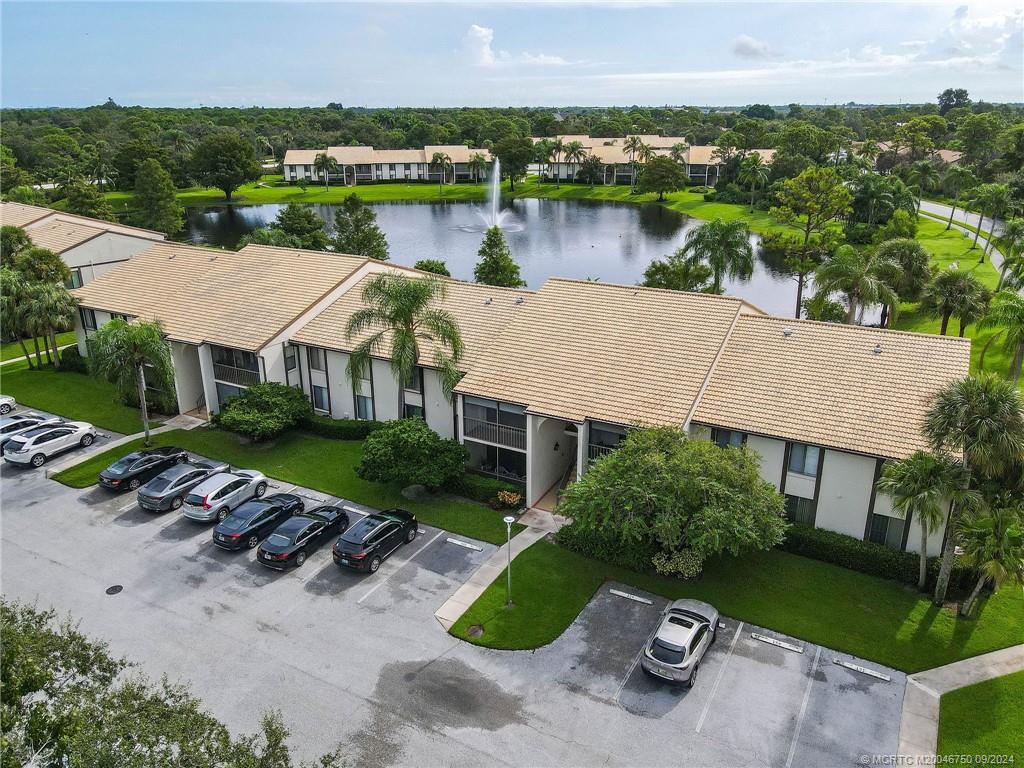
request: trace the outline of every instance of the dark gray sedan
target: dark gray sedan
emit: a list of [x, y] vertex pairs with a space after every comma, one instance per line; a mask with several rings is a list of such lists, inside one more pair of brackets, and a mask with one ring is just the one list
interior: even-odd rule
[[226, 463], [196, 460], [188, 463], [179, 464], [172, 467], [151, 480], [139, 489], [137, 498], [139, 507], [146, 511], [159, 512], [179, 509], [182, 505], [184, 496], [201, 482], [215, 474], [228, 471], [229, 467]]

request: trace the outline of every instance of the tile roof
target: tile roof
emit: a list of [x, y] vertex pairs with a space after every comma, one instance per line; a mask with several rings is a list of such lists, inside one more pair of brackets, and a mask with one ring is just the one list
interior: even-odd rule
[[419, 148], [383, 150], [363, 145], [358, 146], [339, 146], [318, 150], [314, 149], [302, 150], [288, 150], [283, 161], [284, 165], [312, 165], [317, 155], [326, 152], [341, 165], [364, 165], [380, 163], [429, 163], [435, 152], [443, 152], [449, 155], [453, 163], [467, 163], [475, 153], [483, 154], [490, 161], [491, 155], [487, 149], [466, 147], [465, 145], [430, 145]]
[[85, 307], [161, 321], [170, 338], [194, 344], [209, 342], [252, 351], [258, 350], [365, 262], [364, 258], [344, 254], [250, 245], [239, 251], [216, 250], [170, 242], [157, 244], [73, 291]]
[[321, 154], [325, 150], [309, 149], [288, 149], [281, 164], [286, 165], [312, 165], [317, 155]]
[[462, 145], [426, 145], [424, 149], [426, 160], [428, 163], [435, 152], [442, 152], [448, 154], [453, 163], [468, 163], [474, 154], [482, 154], [489, 162], [492, 156], [488, 149], [480, 148], [473, 148]]
[[108, 230], [65, 221], [56, 217], [26, 231], [33, 244], [50, 250], [57, 254], [62, 253], [108, 232]]
[[47, 223], [58, 220], [77, 225], [91, 227], [121, 234], [159, 241], [165, 239], [166, 235], [160, 232], [78, 215], [44, 207], [12, 202], [1, 202], [0, 207], [0, 224], [17, 226], [31, 230], [39, 227], [43, 222]]
[[0, 225], [23, 227], [31, 223], [53, 215], [57, 212], [52, 209], [14, 202], [0, 202]]
[[537, 294], [527, 297], [504, 332], [477, 361], [455, 389], [460, 392], [520, 404], [532, 412], [579, 422], [588, 419], [624, 424], [684, 424], [732, 323], [741, 312], [759, 311], [737, 298], [554, 278], [547, 281]]
[[[944, 385], [969, 373], [971, 340], [765, 316], [742, 315], [733, 330], [693, 416], [695, 422], [877, 456], [901, 458], [927, 446], [919, 430], [936, 394]], [[873, 353], [877, 344], [882, 352]]]
[[[434, 305], [451, 313], [458, 322], [465, 346], [465, 352], [459, 367], [464, 370], [475, 363], [523, 308], [525, 304], [516, 304], [517, 297], [524, 297], [528, 303], [535, 294], [525, 289], [500, 288], [450, 279], [445, 279], [448, 295]], [[362, 290], [374, 276], [369, 274], [357, 284], [351, 287], [328, 307], [299, 329], [292, 337], [295, 342], [347, 352], [374, 333], [371, 329], [349, 340], [346, 336], [347, 323], [354, 312], [363, 307]], [[425, 340], [421, 345], [421, 364], [432, 366], [435, 344]], [[389, 264], [388, 269], [419, 277], [428, 273]], [[382, 357], [386, 355], [388, 339], [382, 350]]]

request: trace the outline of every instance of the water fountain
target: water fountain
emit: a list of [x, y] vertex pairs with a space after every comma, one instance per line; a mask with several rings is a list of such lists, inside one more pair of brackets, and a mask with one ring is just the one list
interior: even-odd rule
[[480, 220], [481, 224], [472, 224], [456, 227], [461, 230], [468, 232], [480, 232], [495, 226], [507, 232], [515, 232], [522, 231], [524, 227], [511, 210], [501, 210], [501, 179], [500, 160], [495, 157], [491, 170], [488, 188], [486, 206], [474, 206], [474, 211]]

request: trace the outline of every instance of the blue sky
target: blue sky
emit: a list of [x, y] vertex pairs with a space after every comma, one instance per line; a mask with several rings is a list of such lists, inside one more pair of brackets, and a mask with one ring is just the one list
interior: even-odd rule
[[1023, 10], [1019, 0], [972, 2], [729, 2], [708, 3], [635, 0], [599, 1], [334, 3], [260, 2], [187, 3], [183, 2], [5, 2], [0, 3], [3, 106], [85, 106], [113, 97], [118, 103], [157, 106], [231, 105], [300, 106], [340, 102], [348, 106], [573, 105], [805, 103], [930, 101], [946, 86], [966, 87], [975, 99], [1024, 102]]

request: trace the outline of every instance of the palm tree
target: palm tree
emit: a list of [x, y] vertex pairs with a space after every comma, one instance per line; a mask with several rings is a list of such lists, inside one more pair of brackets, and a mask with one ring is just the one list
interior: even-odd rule
[[1014, 218], [1007, 222], [1000, 237], [1000, 241], [1005, 249], [1004, 259], [1000, 272], [1000, 276], [995, 290], [1000, 290], [1006, 281], [1008, 273], [1014, 283], [1014, 287], [1020, 287], [1019, 283], [1024, 277], [1024, 218]]
[[836, 250], [834, 255], [815, 270], [815, 284], [819, 290], [829, 293], [836, 292], [845, 295], [847, 306], [847, 323], [852, 324], [863, 319], [863, 312], [868, 305], [883, 304], [891, 308], [890, 316], [894, 316], [899, 300], [898, 296], [891, 286], [898, 280], [899, 267], [874, 252], [858, 252], [851, 246], [845, 245]]
[[873, 168], [877, 159], [881, 152], [878, 143], [873, 140], [865, 140], [859, 149], [859, 154], [870, 161]]
[[145, 436], [144, 444], [150, 445], [149, 415], [146, 400], [147, 378], [154, 388], [167, 392], [174, 392], [174, 374], [170, 347], [159, 321], [138, 321], [130, 323], [120, 318], [114, 318], [99, 328], [88, 341], [89, 366], [94, 375], [109, 380], [124, 396], [136, 389]]
[[947, 232], [952, 226], [953, 218], [962, 194], [977, 184], [977, 179], [968, 167], [959, 165], [951, 165], [947, 170], [943, 179], [943, 184], [947, 192], [953, 194], [953, 203], [946, 228]]
[[[989, 342], [998, 337], [1003, 337], [1006, 350], [1013, 353], [1008, 376], [1015, 386], [1020, 379], [1024, 362], [1024, 296], [1014, 291], [1004, 290], [995, 294], [980, 325], [981, 328], [997, 328]], [[983, 365], [984, 350], [979, 364]]]
[[398, 411], [400, 419], [404, 412], [404, 383], [410, 380], [421, 356], [420, 344], [427, 341], [433, 348], [433, 364], [439, 371], [446, 396], [450, 399], [452, 391], [461, 376], [457, 366], [465, 348], [457, 322], [450, 313], [431, 305], [444, 299], [447, 293], [446, 281], [433, 275], [412, 279], [400, 273], [383, 272], [373, 278], [362, 291], [362, 299], [366, 305], [351, 316], [346, 327], [346, 338], [362, 337], [350, 355], [347, 371], [352, 382], [359, 380], [377, 355], [389, 344], [390, 366], [398, 382]]
[[78, 302], [63, 285], [55, 283], [39, 282], [30, 287], [25, 312], [32, 326], [41, 330], [48, 356], [52, 345], [54, 367], [59, 370], [60, 362], [56, 334], [58, 329], [69, 327], [74, 321]]
[[453, 167], [451, 158], [447, 153], [441, 152], [435, 152], [431, 159], [431, 165], [440, 169], [439, 182], [439, 196], [442, 192], [442, 185], [445, 183], [448, 171]]
[[[1004, 215], [1012, 207], [1013, 199], [1011, 191], [1008, 184], [993, 184], [990, 192], [986, 197], [988, 215], [991, 222], [987, 242], [983, 252], [983, 256], [995, 247], [995, 238], [994, 234], [997, 218]], [[980, 220], [978, 230], [980, 231], [982, 222]]]
[[970, 311], [987, 292], [985, 286], [970, 272], [962, 270], [946, 270], [939, 273], [923, 290], [920, 305], [921, 310], [929, 316], [941, 318], [940, 334], [946, 336], [949, 320], [952, 316], [971, 315]]
[[569, 164], [570, 168], [570, 179], [574, 184], [575, 180], [575, 166], [579, 163], [587, 156], [587, 150], [580, 141], [572, 141], [565, 145], [564, 150], [565, 158]]
[[556, 167], [555, 174], [556, 188], [560, 188], [560, 175], [557, 167], [565, 151], [565, 144], [561, 137], [557, 137], [550, 144], [550, 157], [551, 161]]
[[755, 194], [757, 189], [766, 185], [769, 178], [769, 168], [758, 153], [752, 153], [743, 159], [740, 165], [738, 176], [740, 182], [749, 186], [751, 191], [749, 211], [753, 214], [754, 208]]
[[623, 146], [629, 157], [631, 168], [631, 186], [633, 191], [635, 191], [637, 178], [636, 163], [638, 154], [643, 144], [642, 139], [637, 135], [629, 135], [625, 140]]
[[468, 168], [473, 174], [475, 183], [479, 183], [481, 177], [488, 167], [489, 162], [484, 154], [477, 152], [471, 155], [468, 164]]
[[[940, 391], [926, 416], [922, 431], [934, 451], [960, 454], [965, 471], [965, 488], [972, 477], [993, 477], [1020, 461], [1024, 453], [1024, 402], [1015, 386], [995, 375], [983, 373], [952, 382]], [[934, 598], [936, 604], [941, 605], [945, 598], [953, 562], [954, 551], [959, 542], [959, 521], [963, 505], [953, 503], [950, 508], [946, 540]]]
[[868, 201], [867, 224], [872, 227], [877, 219], [877, 214], [880, 209], [891, 210], [894, 206], [894, 198], [890, 182], [887, 178], [875, 173], [870, 173], [860, 177], [856, 183], [857, 197]]
[[722, 293], [722, 282], [726, 276], [742, 280], [749, 279], [753, 271], [753, 251], [750, 241], [750, 233], [742, 220], [726, 221], [716, 219], [687, 232], [684, 245], [682, 250], [696, 263], [706, 263], [712, 272], [712, 286], [709, 292], [717, 294]]
[[188, 133], [179, 129], [172, 129], [164, 133], [163, 138], [165, 145], [169, 147], [174, 155], [180, 157], [190, 154], [194, 148], [194, 142]]
[[935, 454], [924, 451], [917, 451], [906, 459], [886, 464], [876, 486], [877, 490], [886, 493], [891, 497], [893, 510], [901, 514], [908, 522], [913, 519], [917, 520], [921, 533], [919, 553], [919, 573], [918, 588], [923, 591], [926, 582], [928, 553], [927, 548], [928, 536], [945, 522], [946, 510], [944, 505], [949, 500], [955, 500], [961, 503], [973, 503], [973, 493], [965, 490], [962, 465], [945, 454]]
[[[992, 221], [992, 227], [994, 228], [996, 217], [1008, 207], [1011, 199], [1008, 185], [989, 183], [978, 186], [972, 194], [972, 200], [978, 207], [982, 216], [989, 216]], [[983, 221], [979, 220], [979, 225], [975, 232], [975, 237], [972, 244], [972, 249], [976, 247], [981, 233]], [[978, 263], [984, 262], [984, 250], [982, 256]]]
[[313, 167], [315, 172], [323, 175], [325, 183], [325, 188], [329, 190], [329, 174], [338, 171], [338, 161], [327, 153], [319, 153], [314, 157]]
[[990, 580], [996, 591], [1008, 581], [1024, 583], [1024, 510], [1019, 504], [1015, 506], [999, 506], [977, 515], [965, 517], [960, 525], [959, 534], [964, 560], [980, 574], [972, 592], [960, 607], [960, 616], [968, 616], [983, 587]]
[[24, 340], [24, 334], [25, 324], [23, 320], [24, 307], [28, 303], [30, 284], [21, 273], [5, 265], [0, 265], [0, 322], [2, 326], [4, 337], [16, 337], [30, 369], [34, 368], [31, 356]]
[[958, 332], [958, 338], [964, 338], [967, 327], [972, 323], [976, 323], [983, 319], [988, 309], [993, 294], [986, 288], [983, 287], [970, 291], [964, 295], [956, 308], [954, 315], [958, 320], [959, 325]]
[[924, 193], [934, 188], [940, 178], [940, 174], [936, 165], [932, 162], [928, 160], [919, 160], [912, 164], [909, 177], [913, 184], [917, 187], [918, 193], [917, 210], [920, 211], [921, 203]]
[[680, 142], [673, 145], [670, 150], [670, 156], [673, 160], [682, 165], [685, 165], [687, 154], [689, 147], [685, 142]]

